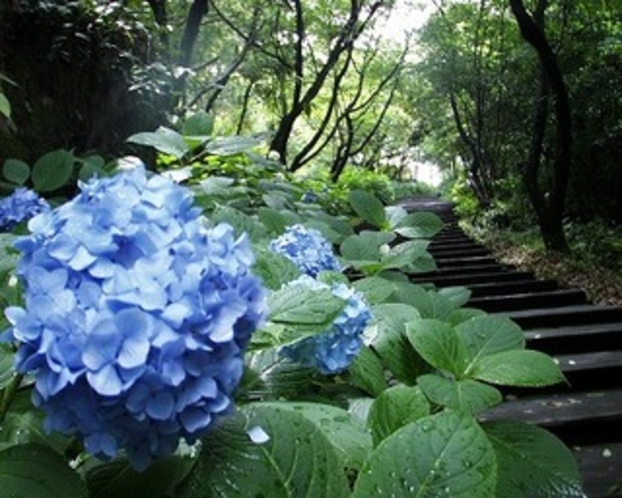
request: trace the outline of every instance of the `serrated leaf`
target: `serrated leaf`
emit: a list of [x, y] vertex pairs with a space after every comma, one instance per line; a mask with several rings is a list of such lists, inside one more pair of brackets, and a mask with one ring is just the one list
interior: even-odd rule
[[390, 248], [383, 256], [381, 260], [384, 269], [402, 268], [406, 269], [411, 268], [416, 266], [421, 258], [430, 257], [427, 253], [427, 242], [419, 241], [408, 241], [396, 245]]
[[432, 237], [438, 233], [444, 226], [443, 222], [436, 214], [427, 212], [410, 213], [407, 217], [400, 219], [397, 225], [390, 227], [397, 233], [408, 238], [423, 238], [427, 239]]
[[355, 290], [364, 294], [367, 302], [371, 304], [379, 304], [384, 302], [393, 294], [395, 287], [392, 282], [383, 278], [375, 276], [367, 277], [354, 281], [352, 285]]
[[396, 206], [385, 206], [385, 212], [386, 218], [388, 222], [389, 227], [393, 228], [399, 226], [400, 223], [408, 217], [408, 213], [403, 207], [398, 205]]
[[212, 134], [214, 123], [214, 119], [204, 111], [198, 111], [187, 118], [184, 122], [182, 132], [184, 136], [208, 136]]
[[348, 197], [348, 201], [355, 212], [360, 218], [378, 228], [383, 228], [387, 223], [384, 207], [380, 200], [372, 194], [361, 190], [352, 190]]
[[73, 154], [67, 150], [59, 149], [45, 154], [36, 161], [33, 167], [31, 175], [34, 189], [40, 192], [50, 192], [59, 189], [68, 183], [73, 173], [74, 165], [76, 160]]
[[75, 472], [71, 470], [62, 456], [47, 446], [32, 443], [21, 445], [13, 446], [0, 452], [0, 488], [3, 496], [12, 497], [45, 498], [87, 498], [87, 492], [85, 484]]
[[445, 319], [449, 324], [455, 327], [461, 324], [474, 318], [482, 317], [488, 314], [484, 311], [479, 309], [471, 308], [458, 308], [460, 309], [453, 310]]
[[127, 141], [135, 144], [154, 147], [158, 151], [179, 159], [183, 158], [190, 150], [182, 135], [175, 131], [165, 127], [161, 126], [154, 132], [141, 132], [130, 136]]
[[314, 424], [320, 430], [335, 449], [338, 456], [342, 463], [343, 468], [360, 469], [371, 452], [373, 447], [371, 434], [360, 419], [343, 409], [338, 407], [319, 403], [301, 402], [271, 402], [262, 404], [262, 406], [273, 407], [296, 411]]
[[376, 399], [370, 408], [368, 424], [372, 432], [374, 447], [402, 427], [430, 414], [430, 405], [419, 387], [408, 386], [400, 384], [383, 391]]
[[435, 374], [429, 374], [419, 377], [417, 381], [422, 390], [429, 400], [438, 405], [463, 411], [475, 415], [497, 404], [501, 403], [502, 399], [501, 393], [493, 387], [473, 380], [457, 380], [445, 378]]
[[205, 147], [206, 152], [216, 155], [223, 156], [233, 155], [250, 151], [261, 144], [260, 140], [251, 137], [233, 136], [215, 138], [207, 143]]
[[406, 303], [416, 308], [420, 313], [422, 318], [445, 320], [457, 307], [453, 301], [434, 290], [427, 290], [421, 286], [407, 282], [396, 284], [397, 288], [396, 297], [400, 302]]
[[348, 370], [353, 384], [374, 396], [378, 395], [388, 387], [385, 377], [383, 366], [381, 362], [374, 352], [368, 346], [364, 346], [349, 367]]
[[459, 286], [453, 286], [451, 287], [445, 287], [438, 290], [438, 294], [446, 298], [454, 304], [457, 308], [465, 305], [468, 301], [471, 295], [471, 291], [467, 287]]
[[255, 399], [259, 398], [264, 399], [295, 398], [297, 394], [306, 388], [313, 382], [315, 371], [310, 368], [299, 365], [279, 355], [277, 347], [251, 353], [247, 353], [245, 357], [248, 363], [248, 368], [253, 374], [244, 379], [249, 381], [241, 385], [241, 390], [247, 393], [250, 398]]
[[270, 208], [262, 207], [257, 212], [259, 219], [271, 233], [280, 234], [284, 233], [289, 224], [287, 217], [278, 210]]
[[465, 368], [466, 360], [466, 353], [464, 345], [450, 325], [442, 321], [430, 319], [422, 319], [406, 324], [406, 336], [418, 353], [429, 363], [436, 368], [453, 374], [460, 378]]
[[20, 160], [14, 159], [8, 159], [4, 162], [2, 171], [4, 176], [8, 181], [17, 185], [23, 185], [27, 181], [31, 174], [30, 167], [28, 164]]
[[[224, 420], [202, 439], [202, 451], [196, 466], [185, 482], [179, 498], [204, 498], [220, 496], [232, 497], [267, 496], [274, 498], [304, 496], [339, 498], [349, 493], [343, 468], [334, 448], [315, 424], [296, 411], [277, 407], [252, 404], [244, 407], [237, 417]], [[254, 444], [247, 434], [248, 429], [259, 427], [270, 437], [266, 443]]]
[[387, 303], [371, 307], [374, 319], [371, 330], [376, 332], [371, 341], [371, 346], [378, 354], [383, 364], [397, 379], [409, 384], [415, 384], [417, 377], [428, 371], [429, 367], [417, 353], [405, 336], [405, 323], [414, 319], [419, 314], [415, 308], [399, 303]]
[[580, 474], [575, 460], [572, 454], [557, 437], [545, 430], [531, 424], [513, 421], [498, 421], [483, 423], [483, 427], [495, 451], [497, 462], [497, 487], [495, 496], [507, 498], [522, 498], [526, 496], [579, 498], [585, 496], [582, 490]]
[[344, 300], [333, 295], [330, 289], [312, 289], [303, 284], [294, 283], [272, 293], [268, 299], [268, 306], [270, 310], [270, 321], [279, 324], [330, 325], [347, 304]]
[[253, 266], [253, 270], [254, 274], [261, 278], [264, 284], [268, 289], [277, 290], [281, 288], [286, 283], [296, 279], [300, 274], [300, 272], [294, 263], [285, 257], [266, 248], [261, 248], [255, 247], [256, 262]]
[[380, 261], [382, 255], [380, 247], [389, 243], [394, 239], [394, 235], [390, 233], [364, 231], [357, 235], [352, 235], [346, 238], [342, 243], [340, 247], [340, 253], [342, 257], [349, 261]]
[[373, 496], [415, 496], [424, 497], [447, 496], [454, 498], [494, 497], [496, 482], [496, 466], [495, 455], [490, 442], [473, 417], [463, 413], [449, 411], [420, 419], [403, 427], [381, 442], [364, 466], [354, 487], [353, 498], [367, 498]]
[[524, 349], [525, 345], [524, 333], [519, 326], [507, 318], [484, 315], [464, 322], [458, 325], [455, 330], [464, 343], [469, 359], [466, 368], [466, 374], [468, 375], [470, 371], [477, 363], [481, 358], [494, 354], [505, 351]]
[[175, 496], [175, 490], [194, 467], [195, 463], [191, 458], [174, 456], [156, 460], [144, 472], [138, 472], [132, 468], [128, 460], [120, 458], [89, 468], [85, 476], [87, 483], [90, 498], [120, 498], [124, 497], [141, 498], [169, 498]]
[[551, 357], [539, 351], [523, 350], [510, 350], [479, 358], [474, 364], [470, 371], [470, 376], [477, 379], [494, 384], [527, 387], [541, 387], [555, 384], [564, 380], [559, 367]]

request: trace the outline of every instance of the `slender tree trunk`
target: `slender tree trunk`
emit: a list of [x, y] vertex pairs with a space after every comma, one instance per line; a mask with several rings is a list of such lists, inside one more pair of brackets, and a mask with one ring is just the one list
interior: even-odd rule
[[[190, 67], [192, 60], [193, 51], [198, 37], [202, 20], [208, 12], [209, 6], [208, 0], [194, 0], [188, 12], [185, 26], [180, 45], [180, 54], [178, 64], [182, 67]], [[185, 102], [185, 95], [186, 81], [187, 77], [183, 75], [176, 81], [175, 88], [176, 97]]]
[[[525, 181], [531, 201], [537, 214], [544, 243], [549, 250], [568, 252], [568, 246], [563, 227], [563, 217], [569, 176], [572, 146], [572, 126], [570, 101], [564, 79], [558, 64], [556, 55], [552, 49], [545, 34], [543, 20], [548, 0], [539, 0], [534, 16], [530, 15], [526, 10], [522, 0], [508, 0], [523, 37], [534, 49], [538, 55], [541, 71], [541, 89], [534, 119], [534, 128], [531, 149], [525, 169]], [[552, 180], [550, 188], [544, 190], [538, 183], [546, 118], [544, 106], [549, 93], [554, 100], [555, 128], [555, 151]]]

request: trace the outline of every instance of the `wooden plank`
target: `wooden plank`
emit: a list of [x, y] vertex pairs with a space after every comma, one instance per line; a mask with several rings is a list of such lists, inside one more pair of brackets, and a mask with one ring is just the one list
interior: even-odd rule
[[615, 322], [611, 323], [578, 325], [562, 327], [530, 329], [524, 332], [528, 347], [549, 353], [557, 353], [562, 354], [580, 352], [600, 351], [608, 349], [622, 349], [622, 322]]
[[450, 251], [454, 252], [459, 251], [471, 252], [473, 250], [481, 250], [487, 248], [481, 244], [470, 241], [466, 242], [454, 243], [455, 242], [441, 243], [429, 244], [428, 249], [430, 253], [441, 253], [444, 251]]
[[622, 308], [587, 304], [582, 305], [566, 306], [551, 308], [542, 308], [496, 313], [492, 314], [507, 316], [524, 328], [540, 328], [573, 325], [584, 325], [590, 323], [601, 323], [618, 321], [622, 321]]
[[563, 372], [581, 371], [587, 369], [603, 369], [611, 367], [618, 367], [622, 365], [622, 351], [600, 351], [590, 353], [559, 355], [555, 357], [556, 361], [559, 365]]
[[466, 257], [469, 256], [487, 256], [491, 254], [487, 249], [483, 248], [479, 248], [475, 247], [475, 248], [459, 250], [449, 249], [445, 249], [445, 248], [437, 250], [435, 249], [428, 249], [428, 251], [435, 259], [438, 258]]
[[[555, 359], [558, 363], [568, 383], [566, 387], [573, 390], [590, 390], [614, 388], [619, 387], [620, 383], [618, 379], [622, 378], [622, 351], [618, 350], [612, 351], [601, 351], [585, 353], [577, 353], [561, 355], [555, 355]], [[561, 391], [563, 386], [557, 388]]]
[[622, 389], [605, 390], [534, 396], [507, 401], [486, 411], [480, 416], [481, 420], [519, 420], [536, 424], [553, 432], [562, 438], [569, 445], [590, 443], [595, 444], [611, 441], [622, 437]]
[[591, 498], [600, 498], [618, 496], [622, 496], [622, 442], [614, 442], [610, 443], [576, 446], [570, 449], [577, 462], [584, 484], [583, 489], [587, 496]]
[[468, 275], [444, 276], [436, 277], [432, 278], [428, 277], [423, 277], [419, 278], [416, 274], [409, 275], [409, 280], [415, 283], [432, 283], [439, 287], [459, 285], [468, 286], [472, 284], [494, 282], [505, 282], [518, 281], [533, 278], [533, 274], [529, 272], [496, 272], [492, 273], [487, 273]]
[[549, 308], [563, 306], [582, 304], [587, 303], [587, 298], [584, 292], [578, 289], [571, 289], [567, 290], [559, 290], [539, 292], [520, 293], [508, 295], [477, 297], [472, 297], [467, 304], [468, 306], [484, 310], [490, 312], [513, 311], [529, 308]]
[[467, 265], [459, 267], [446, 267], [438, 268], [435, 270], [417, 275], [417, 277], [424, 277], [428, 276], [432, 277], [458, 275], [465, 275], [487, 273], [506, 272], [512, 270], [513, 268], [504, 265], [494, 264], [474, 264], [472, 265]]
[[495, 296], [517, 294], [527, 292], [535, 292], [550, 291], [558, 289], [558, 283], [552, 280], [537, 280], [530, 279], [510, 282], [491, 282], [468, 285], [473, 297]]
[[491, 256], [474, 256], [470, 257], [446, 258], [439, 258], [435, 259], [437, 266], [440, 268], [458, 267], [471, 265], [472, 264], [498, 264], [497, 260]]

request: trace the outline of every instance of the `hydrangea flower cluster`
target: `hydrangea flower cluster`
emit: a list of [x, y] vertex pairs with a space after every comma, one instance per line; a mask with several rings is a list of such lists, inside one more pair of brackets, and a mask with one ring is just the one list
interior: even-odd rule
[[296, 224], [288, 227], [285, 233], [270, 242], [270, 249], [284, 256], [293, 262], [303, 273], [313, 277], [317, 276], [320, 271], [341, 271], [342, 268], [334, 253], [331, 245], [318, 230], [306, 227], [300, 224]]
[[308, 190], [301, 196], [301, 201], [305, 203], [314, 203], [318, 202], [318, 197], [316, 193], [310, 190]]
[[89, 181], [74, 200], [29, 220], [30, 235], [19, 239], [16, 245], [23, 254], [17, 270], [26, 282], [25, 308], [11, 307], [6, 310], [13, 339], [20, 342], [15, 365], [20, 372], [35, 371], [34, 403], [46, 412], [46, 429], [82, 436], [87, 451], [101, 458], [112, 458], [123, 448], [136, 469], [145, 469], [154, 458], [174, 453], [182, 436], [191, 444], [218, 418], [233, 407], [232, 394], [242, 376], [244, 348], [266, 314], [265, 293], [259, 279], [249, 271], [255, 259], [246, 236], [236, 238], [228, 223], [206, 228], [189, 190], [157, 175], [148, 177], [143, 167], [108, 178]]
[[49, 210], [49, 204], [35, 192], [25, 187], [18, 187], [11, 195], [0, 200], [0, 231], [9, 231], [16, 225], [31, 218], [36, 215], [44, 211]]
[[333, 295], [346, 300], [346, 305], [327, 330], [320, 334], [308, 337], [281, 349], [282, 354], [292, 360], [305, 366], [315, 368], [323, 374], [334, 374], [346, 369], [358, 354], [363, 344], [362, 333], [372, 317], [369, 307], [360, 293], [342, 283], [330, 285], [318, 281], [306, 275], [302, 276], [288, 284], [290, 286], [302, 284], [312, 289], [330, 289]]

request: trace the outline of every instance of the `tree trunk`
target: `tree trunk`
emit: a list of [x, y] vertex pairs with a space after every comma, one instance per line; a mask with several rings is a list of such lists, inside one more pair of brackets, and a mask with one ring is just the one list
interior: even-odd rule
[[[548, 0], [539, 0], [534, 17], [527, 13], [522, 0], [509, 0], [511, 8], [523, 37], [535, 50], [539, 59], [541, 74], [541, 89], [534, 119], [534, 128], [530, 153], [524, 172], [525, 183], [532, 203], [537, 214], [543, 240], [547, 249], [565, 252], [569, 250], [563, 228], [563, 218], [570, 167], [572, 143], [572, 130], [571, 109], [567, 89], [556, 56], [545, 35], [543, 19]], [[555, 152], [551, 184], [549, 189], [542, 189], [538, 182], [545, 128], [547, 119], [546, 104], [549, 94], [553, 97], [555, 117]]]

